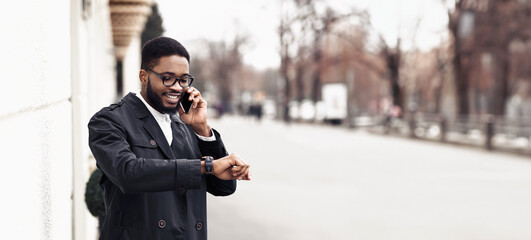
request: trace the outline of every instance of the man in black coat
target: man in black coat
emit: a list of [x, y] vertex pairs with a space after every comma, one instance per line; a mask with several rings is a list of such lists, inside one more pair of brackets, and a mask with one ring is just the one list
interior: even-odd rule
[[[219, 133], [210, 127], [207, 122], [207, 102], [203, 100], [199, 91], [190, 86], [194, 79], [189, 72], [189, 54], [180, 43], [171, 38], [161, 37], [147, 42], [142, 48], [142, 63], [139, 75], [141, 86], [140, 94], [129, 93], [118, 103], [102, 109], [92, 117], [89, 123], [89, 144], [98, 166], [103, 172], [100, 182], [105, 194], [106, 217], [101, 230], [100, 239], [207, 239], [206, 224], [206, 191], [218, 197], [232, 194], [236, 189], [236, 179], [250, 180], [249, 165], [236, 154], [228, 155]], [[186, 90], [190, 95], [189, 100], [193, 101], [190, 111], [186, 114], [178, 102]]]

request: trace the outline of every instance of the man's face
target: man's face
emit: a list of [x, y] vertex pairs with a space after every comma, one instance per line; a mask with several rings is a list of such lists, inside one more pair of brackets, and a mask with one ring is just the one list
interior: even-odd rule
[[[142, 82], [142, 95], [153, 108], [162, 113], [174, 114], [177, 110], [179, 106], [178, 104], [183, 88], [177, 83], [170, 87], [164, 85], [161, 79], [157, 76], [149, 71], [141, 70], [140, 74], [140, 78]], [[189, 64], [185, 57], [175, 55], [162, 57], [159, 60], [159, 64], [155, 66], [152, 70], [164, 76], [172, 76], [181, 77], [189, 73]]]

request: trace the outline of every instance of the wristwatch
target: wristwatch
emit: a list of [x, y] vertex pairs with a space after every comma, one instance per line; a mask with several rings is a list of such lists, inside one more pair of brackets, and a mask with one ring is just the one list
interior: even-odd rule
[[205, 172], [208, 176], [209, 175], [213, 174], [213, 157], [209, 156], [205, 156], [201, 158], [204, 160], [205, 160]]

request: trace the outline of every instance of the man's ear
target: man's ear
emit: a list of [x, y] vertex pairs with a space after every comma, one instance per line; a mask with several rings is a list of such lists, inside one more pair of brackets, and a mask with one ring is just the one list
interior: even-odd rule
[[139, 78], [143, 87], [144, 86], [147, 84], [148, 80], [148, 74], [146, 70], [142, 69], [141, 69], [139, 73]]

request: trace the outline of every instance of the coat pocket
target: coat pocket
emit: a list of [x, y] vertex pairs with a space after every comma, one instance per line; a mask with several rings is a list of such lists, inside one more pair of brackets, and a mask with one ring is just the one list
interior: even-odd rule
[[159, 145], [155, 140], [145, 139], [142, 140], [134, 139], [130, 141], [131, 152], [132, 151], [137, 157], [148, 158], [160, 158], [162, 153], [159, 147]]
[[129, 141], [131, 145], [132, 146], [136, 147], [151, 148], [158, 148], [159, 146], [159, 145], [155, 140], [146, 138], [147, 139], [132, 139]]

